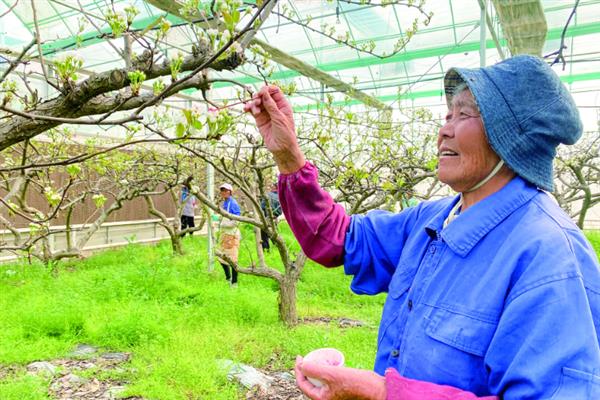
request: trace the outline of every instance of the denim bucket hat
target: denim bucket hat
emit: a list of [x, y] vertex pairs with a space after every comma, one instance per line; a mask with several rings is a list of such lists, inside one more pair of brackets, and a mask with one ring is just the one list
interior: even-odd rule
[[445, 74], [444, 83], [447, 102], [450, 106], [455, 87], [464, 82], [470, 90], [477, 104], [482, 117], [488, 142], [501, 159], [518, 175], [540, 188], [549, 191], [553, 191], [553, 162], [558, 144], [574, 144], [582, 134], [582, 123], [576, 106], [573, 99], [558, 77], [542, 59], [527, 55], [519, 55], [488, 67], [474, 69], [452, 68]]

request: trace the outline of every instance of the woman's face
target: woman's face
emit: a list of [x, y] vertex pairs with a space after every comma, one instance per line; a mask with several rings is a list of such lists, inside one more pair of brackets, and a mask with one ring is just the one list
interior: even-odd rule
[[225, 200], [231, 196], [231, 191], [227, 189], [222, 188], [221, 190], [220, 188], [220, 195], [223, 200]]
[[461, 192], [467, 191], [486, 177], [500, 160], [488, 143], [485, 135], [484, 126], [476, 104], [470, 91], [466, 90], [453, 97], [452, 105], [446, 116], [446, 121], [438, 133], [438, 157], [439, 161], [438, 174], [440, 181], [449, 185], [454, 191]]

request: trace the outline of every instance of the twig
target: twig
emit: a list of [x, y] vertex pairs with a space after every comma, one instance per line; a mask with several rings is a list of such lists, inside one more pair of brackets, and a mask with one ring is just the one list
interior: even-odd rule
[[245, 99], [247, 100], [243, 100], [225, 105], [221, 106], [216, 105], [216, 104], [211, 102], [211, 103], [214, 107], [208, 109], [208, 111], [216, 111], [229, 108], [235, 106], [235, 105], [244, 104], [252, 100], [250, 99]]
[[81, 125], [120, 125], [129, 122], [143, 119], [143, 116], [135, 115], [116, 120], [104, 121], [105, 117], [104, 115], [101, 119], [89, 120], [84, 120], [68, 118], [51, 117], [37, 114], [32, 114], [23, 112], [4, 106], [0, 106], [0, 110], [26, 118], [33, 120], [42, 120], [61, 123]]
[[[389, 54], [378, 54], [374, 52], [360, 47], [353, 44], [347, 40], [341, 40], [330, 35], [303, 22], [289, 17], [282, 13], [274, 12], [278, 17], [282, 17], [289, 21], [293, 23], [301, 26], [311, 31], [328, 38], [336, 42], [342, 43], [347, 46], [359, 52], [369, 54], [379, 59], [385, 59], [393, 56], [397, 54], [404, 49], [408, 42], [408, 41], [398, 48]], [[429, 16], [426, 24], [430, 23], [429, 22], [430, 18]], [[423, 13], [425, 11], [420, 11]]]
[[225, 82], [230, 83], [234, 85], [240, 86], [242, 88], [251, 96], [255, 93], [254, 92], [252, 88], [236, 81], [231, 79], [217, 78], [219, 79], [209, 79], [206, 81], [208, 84], [212, 84], [218, 82]]
[[29, 74], [24, 70], [23, 74], [21, 77], [21, 79], [24, 85], [30, 94], [31, 96], [31, 103], [29, 104], [26, 98], [26, 96], [22, 96], [24, 97], [25, 110], [32, 109], [39, 105], [40, 101], [37, 89], [33, 89], [29, 83], [29, 82], [28, 78]]
[[114, 107], [107, 112], [98, 119], [99, 123], [103, 121], [110, 116], [115, 112], [124, 104], [131, 99], [135, 97], [136, 96], [130, 96], [125, 98], [121, 101]]
[[16, 0], [14, 4], [10, 7], [9, 7], [7, 11], [6, 11], [2, 14], [0, 14], [0, 18], [1, 18], [9, 14], [17, 5], [19, 1], [20, 0]]
[[[101, 30], [93, 21], [88, 15], [88, 14], [84, 12], [84, 8], [81, 3], [80, 0], [77, 0], [80, 10], [93, 27], [96, 29], [101, 36], [105, 36]], [[109, 44], [116, 52], [119, 56], [125, 60], [125, 56], [123, 52], [122, 52], [109, 40], [105, 40], [104, 42]], [[100, 19], [104, 22], [106, 22], [105, 18]]]
[[195, 69], [189, 74], [183, 78], [171, 83], [171, 84], [160, 92], [155, 98], [148, 101], [143, 104], [135, 110], [134, 115], [138, 114], [146, 108], [154, 105], [161, 101], [172, 87], [184, 83], [201, 71], [205, 69], [230, 47], [234, 42], [251, 30], [254, 22], [270, 2], [275, 0], [265, 0], [264, 2], [256, 13], [250, 20], [244, 28], [234, 36], [231, 37], [227, 43], [207, 60]]
[[581, 0], [577, 0], [569, 17], [565, 25], [561, 34], [561, 38], [559, 50], [548, 55], [543, 57], [546, 58], [552, 55], [557, 54], [553, 61], [550, 65], [552, 66], [561, 60], [563, 67], [564, 72], [566, 66], [566, 62], [562, 51], [566, 48], [565, 43], [564, 45], [566, 32], [572, 18], [575, 14], [580, 1]]
[[36, 34], [34, 39], [36, 40], [37, 47], [40, 64], [45, 80], [50, 83], [47, 73], [40, 41], [41, 37], [39, 27], [37, 16], [37, 11], [35, 5], [35, 0], [31, 0], [31, 5]]
[[[219, 165], [204, 154], [176, 140], [175, 144], [179, 147], [195, 155], [213, 166], [217, 172], [221, 174], [226, 178], [232, 180], [240, 180], [239, 176], [235, 176], [225, 169], [220, 167]], [[242, 217], [229, 213], [212, 204], [204, 203], [211, 209], [228, 218], [241, 222], [246, 222], [252, 225], [260, 227], [262, 224], [250, 218]], [[255, 207], [260, 207], [248, 189], [240, 185], [240, 189], [247, 197], [251, 201]], [[202, 193], [198, 193], [198, 198], [202, 200], [207, 198]], [[155, 131], [159, 136], [165, 137], [164, 133], [159, 131]]]
[[34, 37], [32, 41], [26, 46], [25, 46], [20, 54], [15, 60], [11, 61], [10, 60], [10, 65], [9, 67], [0, 78], [0, 84], [12, 71], [21, 61], [22, 59], [30, 48], [37, 42], [37, 37], [35, 34]]
[[0, 168], [0, 172], [6, 172], [31, 169], [34, 168], [40, 168], [56, 166], [64, 166], [77, 163], [80, 163], [95, 157], [112, 151], [121, 148], [143, 143], [168, 143], [182, 139], [178, 138], [173, 138], [171, 139], [144, 139], [123, 143], [88, 154], [82, 154], [65, 160], [47, 163], [35, 163], [24, 165], [7, 168]]
[[61, 206], [65, 200], [67, 193], [70, 188], [74, 183], [73, 179], [69, 179], [68, 184], [64, 187], [62, 195], [60, 200], [56, 207], [50, 215], [46, 216], [46, 218], [40, 220], [36, 220], [19, 211], [14, 208], [8, 203], [3, 200], [5, 199], [0, 198], [0, 202], [12, 212], [20, 216], [30, 222], [40, 224], [47, 222], [54, 218], [59, 211]]
[[260, 64], [256, 63], [257, 71], [260, 75], [262, 78], [265, 85], [266, 86], [268, 86], [268, 80], [264, 73], [262, 72], [263, 68]]
[[[214, 102], [209, 99], [207, 93], [207, 89], [202, 88], [201, 92], [202, 96], [205, 102], [212, 106], [208, 111], [214, 111], [229, 108], [235, 105], [244, 104], [252, 100], [250, 99], [241, 99], [240, 101], [221, 106]], [[241, 87], [251, 96], [253, 95], [253, 91], [246, 86], [236, 81], [228, 79], [212, 79], [206, 81], [209, 85], [216, 82], [228, 82], [237, 85]]]

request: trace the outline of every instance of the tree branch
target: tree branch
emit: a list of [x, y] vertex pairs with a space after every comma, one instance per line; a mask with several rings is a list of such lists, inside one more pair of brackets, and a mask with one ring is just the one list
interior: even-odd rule
[[[113, 102], [105, 103], [100, 95], [122, 89], [130, 84], [125, 67], [92, 75], [81, 83], [74, 86], [72, 90], [42, 103], [30, 111], [30, 115], [41, 115], [52, 118], [76, 118], [108, 112], [119, 103]], [[62, 123], [60, 121], [34, 118], [19, 115], [15, 115], [0, 127], [0, 151], [14, 144], [35, 136]], [[229, 57], [208, 63], [212, 58], [207, 48], [202, 52], [185, 57], [180, 71], [194, 70], [199, 66], [216, 70], [231, 70], [238, 66], [242, 61], [236, 53]], [[167, 96], [191, 87], [199, 86], [205, 80], [191, 75], [172, 84], [165, 92]], [[169, 63], [158, 65], [154, 64], [144, 70], [142, 65], [136, 66], [145, 73], [148, 80], [171, 74]], [[124, 103], [118, 110], [127, 110], [147, 104], [158, 97], [146, 94], [132, 98]], [[118, 101], [123, 101], [120, 96]]]
[[[3, 73], [2, 77], [0, 77], [0, 83], [4, 81], [7, 76], [12, 72], [21, 61], [27, 52], [31, 47], [37, 43], [37, 37], [34, 37], [30, 43], [24, 47], [22, 51], [19, 55], [15, 60], [10, 61], [10, 65], [8, 69]], [[13, 7], [17, 4], [18, 0], [17, 1]]]

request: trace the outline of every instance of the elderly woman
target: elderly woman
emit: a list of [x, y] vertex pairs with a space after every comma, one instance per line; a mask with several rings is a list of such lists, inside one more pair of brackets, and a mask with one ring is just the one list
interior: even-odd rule
[[[398, 214], [378, 211], [350, 217], [317, 185], [317, 168], [306, 161], [296, 142], [292, 110], [277, 87], [263, 88], [246, 110], [253, 112], [259, 129], [280, 170], [279, 192], [284, 215], [308, 256], [326, 266], [344, 265], [346, 273], [353, 275], [352, 290], [360, 294], [388, 293], [381, 321], [374, 372], [312, 363], [298, 358], [296, 368], [298, 386], [312, 399], [465, 399], [487, 396], [509, 399], [600, 399], [600, 351], [597, 331], [600, 327], [600, 270], [595, 253], [583, 235], [546, 192], [553, 190], [552, 163], [558, 143], [573, 144], [583, 131], [576, 106], [559, 79], [542, 60], [531, 56], [518, 56], [482, 69], [450, 69], [444, 80], [449, 110], [438, 137], [439, 179], [461, 194], [449, 198], [421, 203]], [[322, 387], [314, 387], [305, 377], [315, 377], [326, 384]]]

